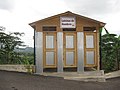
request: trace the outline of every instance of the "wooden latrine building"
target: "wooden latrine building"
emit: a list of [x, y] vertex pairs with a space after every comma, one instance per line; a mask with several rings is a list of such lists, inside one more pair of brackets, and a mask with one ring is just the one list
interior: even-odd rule
[[30, 26], [34, 28], [35, 33], [34, 33], [35, 53], [35, 65], [36, 73], [42, 73], [45, 68], [56, 68], [57, 70], [57, 72], [63, 72], [64, 70], [64, 68], [77, 68], [76, 71], [79, 72], [84, 72], [84, 68], [86, 67], [93, 68], [97, 68], [95, 69], [99, 70], [99, 29], [105, 26], [105, 23], [86, 17], [67, 11], [67, 12], [52, 16], [35, 22], [29, 24]]

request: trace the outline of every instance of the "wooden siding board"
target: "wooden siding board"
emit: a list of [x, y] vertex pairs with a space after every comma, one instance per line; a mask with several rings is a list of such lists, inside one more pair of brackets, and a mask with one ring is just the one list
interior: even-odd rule
[[104, 25], [106, 24], [104, 23], [99, 21], [86, 17], [76, 14], [70, 12], [66, 12], [61, 14], [60, 14], [50, 17], [49, 17], [38, 21], [28, 24], [32, 26], [35, 25], [37, 33], [38, 32], [42, 32], [42, 26], [45, 25], [51, 25], [59, 27], [57, 30], [57, 31], [61, 31], [60, 24], [60, 17], [63, 16], [69, 16], [67, 17], [71, 16], [76, 17], [76, 25], [77, 27], [75, 28], [79, 28], [75, 30], [80, 31], [82, 31], [82, 28], [79, 27], [83, 27], [86, 26], [97, 27], [101, 25], [101, 24]]

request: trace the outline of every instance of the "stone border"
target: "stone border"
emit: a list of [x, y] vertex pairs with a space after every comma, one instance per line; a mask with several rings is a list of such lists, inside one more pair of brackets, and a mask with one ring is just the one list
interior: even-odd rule
[[0, 65], [0, 70], [12, 71], [23, 72], [27, 72], [31, 73], [35, 72], [35, 66], [33, 65]]

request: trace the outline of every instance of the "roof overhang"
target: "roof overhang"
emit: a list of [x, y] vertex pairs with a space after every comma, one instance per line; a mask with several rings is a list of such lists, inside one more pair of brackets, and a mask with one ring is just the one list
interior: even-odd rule
[[99, 24], [101, 28], [102, 26], [103, 28], [106, 24], [106, 23], [93, 19], [87, 17], [77, 14], [73, 13], [69, 11], [67, 11], [67, 12], [55, 15], [44, 19], [42, 19], [28, 24], [32, 27], [35, 28], [35, 24], [38, 22], [41, 22], [52, 18], [57, 17], [68, 15], [71, 15], [74, 16], [72, 15], [80, 17], [84, 19], [86, 19], [90, 21], [92, 21]]

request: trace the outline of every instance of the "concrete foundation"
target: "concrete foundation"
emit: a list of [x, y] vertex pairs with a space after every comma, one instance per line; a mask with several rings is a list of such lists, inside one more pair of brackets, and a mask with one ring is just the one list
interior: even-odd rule
[[70, 80], [84, 81], [92, 81], [105, 82], [106, 81], [104, 73], [104, 71], [102, 70], [98, 71], [87, 71], [82, 73], [72, 72], [67, 72], [57, 73], [59, 72], [55, 73], [56, 72], [52, 73], [46, 73], [48, 72], [44, 73], [40, 74], [40, 75], [49, 76], [62, 77], [65, 79]]
[[0, 65], [0, 70], [13, 71], [22, 72], [26, 72], [33, 73], [35, 69], [34, 70], [34, 65]]

